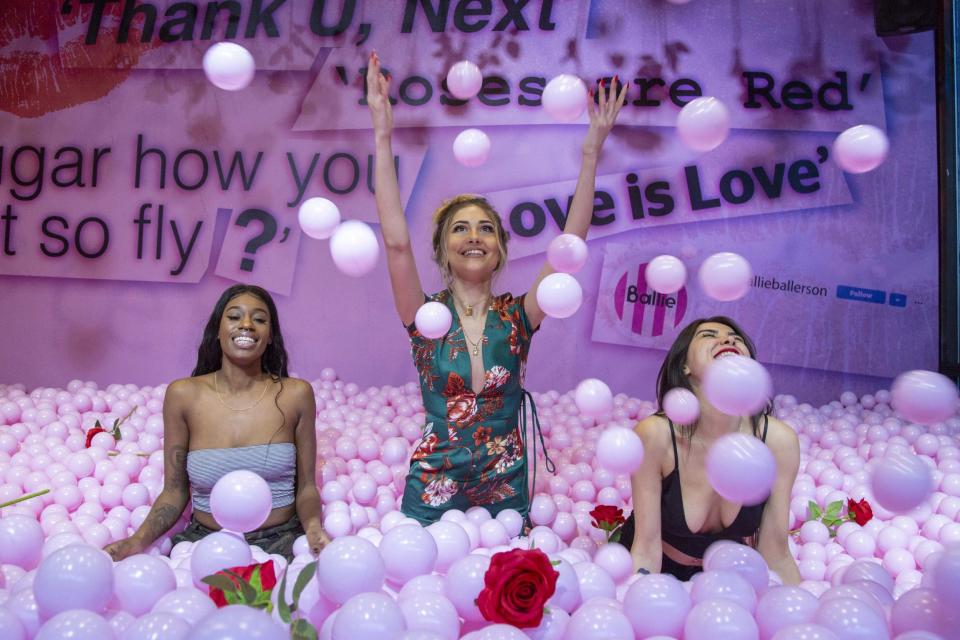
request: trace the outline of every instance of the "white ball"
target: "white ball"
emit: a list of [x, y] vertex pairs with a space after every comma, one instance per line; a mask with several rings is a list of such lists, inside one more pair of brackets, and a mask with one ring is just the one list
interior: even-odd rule
[[698, 97], [686, 104], [677, 116], [677, 130], [682, 142], [687, 146], [695, 150], [703, 152], [709, 151], [720, 145], [726, 138], [730, 129], [730, 113], [721, 101], [712, 97]]
[[248, 86], [252, 80], [255, 72], [255, 65], [253, 57], [245, 48], [238, 44], [230, 42], [221, 42], [213, 45], [205, 52], [202, 63], [204, 71], [209, 81], [217, 87], [224, 90], [233, 91], [239, 90]]
[[488, 136], [480, 129], [470, 128], [458, 134], [453, 143], [453, 153], [459, 163], [468, 167], [477, 167], [483, 165], [489, 156], [491, 144]]
[[556, 318], [565, 318], [570, 316], [578, 310], [582, 301], [582, 289], [574, 277], [565, 273], [554, 273], [547, 276], [542, 280], [537, 288], [536, 294], [537, 302], [546, 315]]
[[858, 174], [873, 170], [885, 160], [889, 149], [889, 144], [886, 134], [877, 127], [870, 125], [859, 125], [849, 128], [842, 132], [834, 141], [833, 150], [835, 161], [845, 172]]
[[544, 109], [551, 118], [560, 122], [570, 122], [580, 117], [586, 108], [588, 96], [586, 86], [579, 77], [568, 74], [561, 74], [550, 80], [543, 91], [542, 102]]
[[298, 221], [304, 233], [315, 239], [326, 239], [331, 236], [341, 221], [341, 216], [338, 208], [332, 201], [321, 197], [313, 197], [303, 202], [298, 211]]
[[646, 281], [654, 291], [663, 294], [671, 294], [677, 292], [684, 286], [687, 275], [686, 268], [682, 261], [672, 255], [660, 255], [651, 260], [646, 269], [645, 274]]
[[483, 76], [478, 66], [472, 62], [465, 60], [453, 65], [448, 72], [446, 79], [448, 88], [451, 94], [455, 97], [462, 100], [467, 100], [477, 95], [482, 87]]
[[415, 317], [415, 324], [420, 334], [429, 339], [438, 339], [446, 335], [450, 328], [452, 321], [452, 315], [448, 307], [440, 302], [430, 301], [421, 306], [418, 310]]
[[576, 388], [574, 396], [575, 404], [582, 414], [593, 417], [601, 416], [611, 412], [613, 405], [613, 396], [609, 387], [601, 379], [589, 378], [580, 382]]
[[375, 233], [368, 224], [354, 220], [349, 220], [340, 224], [333, 233], [330, 243], [330, 249], [333, 260], [340, 271], [347, 275], [358, 277], [369, 273], [376, 265], [379, 253], [379, 246]]

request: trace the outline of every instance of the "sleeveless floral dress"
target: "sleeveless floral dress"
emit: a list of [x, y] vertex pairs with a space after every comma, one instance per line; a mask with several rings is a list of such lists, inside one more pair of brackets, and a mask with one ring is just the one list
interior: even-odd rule
[[515, 298], [508, 293], [494, 298], [489, 306], [481, 344], [485, 376], [483, 388], [478, 394], [472, 391], [470, 350], [449, 291], [445, 290], [429, 298], [447, 305], [453, 319], [448, 335], [434, 340], [423, 337], [412, 323], [408, 328], [414, 362], [418, 371], [426, 419], [422, 437], [411, 458], [400, 510], [424, 524], [438, 520], [444, 511], [481, 505], [494, 514], [511, 507], [526, 516], [529, 510], [529, 497], [523, 412], [527, 403], [523, 382], [532, 330], [524, 310], [524, 297]]

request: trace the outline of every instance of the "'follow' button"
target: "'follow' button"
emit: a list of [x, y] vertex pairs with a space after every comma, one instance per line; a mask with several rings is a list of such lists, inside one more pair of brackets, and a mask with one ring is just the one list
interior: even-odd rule
[[841, 299], [879, 304], [884, 304], [886, 301], [886, 292], [883, 291], [843, 285], [837, 285], [836, 297]]

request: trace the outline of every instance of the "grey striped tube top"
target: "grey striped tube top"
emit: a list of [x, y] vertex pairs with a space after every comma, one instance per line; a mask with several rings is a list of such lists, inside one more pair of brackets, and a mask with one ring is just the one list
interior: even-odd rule
[[267, 481], [271, 491], [273, 509], [290, 505], [295, 501], [294, 482], [296, 471], [296, 446], [292, 443], [274, 443], [241, 447], [200, 449], [188, 452], [187, 459], [187, 471], [192, 491], [193, 509], [208, 513], [211, 511], [210, 502], [210, 494], [215, 484], [221, 477], [230, 472], [243, 469], [255, 472]]

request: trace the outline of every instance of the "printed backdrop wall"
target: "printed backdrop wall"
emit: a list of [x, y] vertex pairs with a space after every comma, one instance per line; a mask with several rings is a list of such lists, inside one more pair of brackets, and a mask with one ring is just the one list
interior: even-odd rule
[[[930, 33], [882, 40], [873, 34], [871, 2], [864, 0], [696, 0], [678, 6], [662, 0], [250, 0], [246, 2], [170, 2], [166, 0], [7, 0], [0, 10], [0, 382], [62, 386], [72, 378], [154, 384], [189, 374], [203, 325], [220, 291], [237, 280], [262, 285], [276, 295], [294, 372], [312, 379], [326, 366], [361, 386], [413, 380], [407, 337], [394, 312], [383, 255], [373, 273], [354, 279], [335, 269], [327, 243], [301, 234], [295, 216], [305, 198], [324, 195], [338, 204], [345, 218], [375, 223], [371, 170], [373, 143], [362, 83], [367, 57], [375, 48], [394, 77], [395, 151], [401, 189], [423, 280], [435, 290], [442, 285], [429, 258], [430, 214], [441, 200], [461, 192], [483, 192], [497, 205], [511, 233], [511, 260], [498, 288], [524, 292], [543, 264], [545, 247], [560, 230], [574, 186], [586, 121], [554, 124], [539, 106], [545, 82], [559, 73], [574, 73], [591, 82], [616, 75], [631, 85], [628, 100], [601, 159], [588, 265], [577, 276], [586, 294], [581, 310], [568, 320], [547, 320], [533, 343], [527, 387], [568, 389], [587, 376], [603, 378], [615, 390], [650, 398], [663, 351], [689, 319], [721, 313], [738, 319], [756, 341], [778, 387], [817, 401], [835, 396], [842, 386], [870, 392], [904, 369], [935, 368], [937, 348], [937, 215], [933, 37]], [[734, 303], [718, 303], [704, 296], [694, 276], [673, 296], [654, 295], [643, 276], [646, 263], [663, 252], [682, 257], [692, 275], [708, 255], [732, 250], [748, 258], [756, 274], [749, 295]], [[680, 107], [699, 95], [717, 96], [732, 112], [733, 130], [723, 145], [705, 155], [687, 150], [673, 128]], [[888, 161], [870, 174], [845, 175], [830, 156], [837, 132], [864, 122], [885, 129], [892, 145]], [[259, 71], [248, 89], [228, 93], [208, 84], [200, 65], [204, 50], [227, 38], [250, 49]], [[463, 58], [476, 61], [486, 76], [481, 95], [465, 103], [452, 97], [442, 81], [450, 65]], [[451, 141], [467, 127], [481, 127], [492, 139], [492, 154], [484, 167], [469, 169], [454, 162]]]

